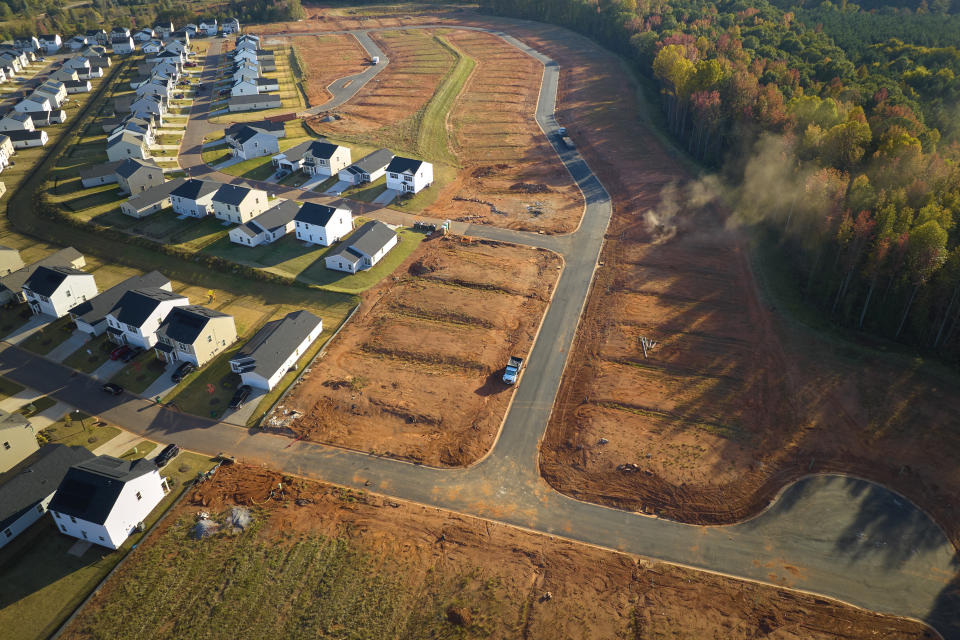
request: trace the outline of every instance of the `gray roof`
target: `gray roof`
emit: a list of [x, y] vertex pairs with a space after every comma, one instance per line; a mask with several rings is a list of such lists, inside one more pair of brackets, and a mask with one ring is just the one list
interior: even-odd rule
[[127, 179], [142, 169], [149, 169], [162, 171], [155, 161], [151, 159], [144, 160], [131, 158], [125, 160], [117, 167], [116, 172], [119, 176]]
[[245, 199], [255, 191], [260, 190], [240, 185], [222, 184], [213, 197], [213, 201], [225, 204], [237, 206], [242, 203]]
[[285, 226], [294, 220], [301, 207], [299, 204], [291, 200], [284, 200], [254, 218], [240, 228], [252, 236], [258, 235], [261, 231], [254, 230], [250, 234], [247, 228], [252, 225], [259, 229], [268, 231]]
[[387, 172], [400, 173], [408, 172], [411, 174], [415, 174], [424, 161], [397, 156], [395, 156], [390, 162], [387, 168]]
[[296, 145], [276, 155], [284, 155], [287, 160], [291, 162], [296, 162], [302, 159], [313, 143], [313, 141], [306, 141]]
[[376, 220], [372, 220], [359, 227], [348, 239], [346, 243], [348, 247], [366, 256], [372, 256], [380, 250], [392, 239], [398, 234], [382, 222]]
[[244, 125], [235, 131], [227, 134], [226, 135], [234, 139], [239, 144], [243, 144], [254, 137], [259, 134], [273, 135], [272, 133], [254, 126], [248, 125]]
[[238, 123], [230, 125], [225, 130], [225, 135], [234, 135], [239, 131], [247, 127], [251, 127], [265, 131], [269, 133], [281, 132], [285, 130], [285, 126], [284, 122], [276, 122], [267, 120], [244, 123]]
[[231, 361], [240, 365], [244, 372], [253, 371], [268, 379], [274, 375], [296, 349], [321, 322], [320, 318], [307, 311], [301, 310], [289, 314], [281, 319], [266, 323], [244, 346]]
[[79, 172], [79, 178], [84, 179], [95, 178], [104, 176], [108, 176], [116, 173], [117, 168], [126, 161], [117, 161], [115, 162], [100, 163], [95, 165], [82, 168]]
[[75, 268], [71, 266], [39, 266], [30, 276], [23, 286], [38, 295], [50, 296], [57, 290], [67, 277], [75, 275], [92, 276], [86, 272]]
[[110, 139], [107, 144], [107, 148], [118, 145], [122, 142], [130, 143], [130, 144], [143, 147], [145, 144], [142, 138], [137, 136], [132, 132], [128, 130], [123, 130], [120, 134]]
[[275, 103], [282, 106], [282, 100], [278, 95], [272, 94], [260, 94], [258, 95], [238, 96], [229, 98], [231, 103], [240, 105], [253, 104], [264, 102]]
[[157, 470], [153, 460], [139, 459], [132, 462], [108, 456], [98, 456], [74, 465], [67, 472], [49, 506], [49, 510], [97, 524], [103, 524], [112, 510], [125, 483]]
[[352, 264], [357, 264], [362, 259], [362, 255], [345, 245], [341, 245], [338, 249], [327, 254], [325, 259], [334, 258], [338, 258], [349, 262]]
[[43, 131], [41, 130], [34, 131], [22, 130], [11, 130], [4, 133], [13, 141], [19, 141], [38, 140], [43, 138]]
[[367, 155], [351, 165], [351, 168], [359, 169], [368, 174], [386, 167], [395, 156], [389, 149], [382, 148]]
[[79, 305], [71, 310], [71, 314], [76, 318], [92, 325], [102, 321], [109, 312], [113, 309], [124, 294], [135, 289], [156, 288], [170, 284], [169, 279], [158, 271], [153, 271], [146, 274], [129, 278]]
[[198, 305], [177, 306], [170, 312], [161, 324], [160, 331], [172, 340], [186, 344], [192, 344], [202, 335], [207, 323], [211, 318], [224, 317], [230, 317], [229, 315]]
[[181, 177], [152, 187], [132, 197], [128, 198], [127, 203], [137, 211], [162, 201], [169, 197], [172, 192], [186, 181]]
[[67, 247], [58, 251], [51, 255], [0, 278], [0, 287], [16, 293], [20, 292], [25, 282], [31, 277], [35, 270], [42, 266], [68, 266], [83, 256], [77, 250], [71, 247]]
[[140, 327], [145, 322], [161, 303], [168, 301], [181, 300], [187, 300], [185, 296], [159, 288], [151, 287], [128, 291], [124, 293], [110, 311], [111, 315], [124, 324]]
[[5, 473], [0, 476], [0, 531], [6, 528], [56, 490], [71, 466], [81, 463], [93, 457], [92, 453], [84, 447], [73, 447], [60, 444], [52, 444], [43, 446]]
[[176, 196], [192, 200], [195, 200], [209, 194], [216, 192], [221, 185], [216, 182], [197, 179], [187, 179], [174, 190], [170, 192], [170, 195]]
[[307, 202], [302, 205], [295, 216], [295, 220], [306, 223], [321, 226], [326, 226], [335, 213], [337, 209], [331, 206], [319, 204], [311, 202]]

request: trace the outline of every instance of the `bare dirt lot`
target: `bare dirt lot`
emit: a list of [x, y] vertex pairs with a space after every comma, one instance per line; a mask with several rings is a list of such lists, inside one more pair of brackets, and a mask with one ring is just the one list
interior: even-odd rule
[[346, 76], [360, 73], [367, 62], [367, 56], [365, 51], [353, 36], [345, 34], [333, 34], [324, 36], [297, 36], [281, 39], [285, 43], [293, 46], [304, 66], [304, 89], [309, 106], [316, 106], [324, 103], [332, 97], [327, 88], [333, 81]]
[[[183, 638], [342, 637], [349, 631], [352, 637], [403, 638], [718, 638], [740, 640], [764, 637], [792, 640], [891, 638], [914, 640], [935, 637], [920, 623], [878, 615], [813, 596], [702, 573], [527, 532], [503, 525], [281, 475], [259, 467], [225, 466], [192, 493], [133, 554], [72, 623], [63, 638]], [[199, 510], [210, 515], [212, 534], [200, 540], [192, 536]], [[236, 505], [248, 511], [253, 520], [242, 529], [227, 526]], [[143, 614], [129, 616], [134, 607]]]
[[[284, 422], [299, 437], [436, 465], [457, 466], [472, 463], [488, 450], [498, 433], [512, 390], [499, 379], [509, 355], [527, 355], [559, 273], [560, 259], [550, 252], [497, 243], [448, 237], [425, 240], [392, 277], [365, 293], [361, 309], [268, 422]], [[301, 414], [291, 421], [285, 419], [293, 409]]]

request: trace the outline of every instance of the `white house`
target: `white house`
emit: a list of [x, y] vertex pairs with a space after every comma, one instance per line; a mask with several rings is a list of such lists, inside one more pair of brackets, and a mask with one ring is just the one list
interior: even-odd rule
[[109, 339], [118, 344], [128, 344], [145, 348], [152, 348], [157, 342], [157, 332], [162, 322], [174, 307], [189, 305], [188, 299], [167, 289], [158, 287], [133, 290], [125, 292], [106, 316], [106, 329]]
[[240, 32], [240, 24], [237, 18], [231, 18], [226, 20], [222, 23], [221, 28], [222, 32], [224, 36], [231, 34]]
[[347, 182], [352, 185], [357, 185], [375, 181], [385, 174], [387, 166], [395, 156], [389, 149], [379, 149], [362, 158], [353, 164], [339, 171], [337, 175], [339, 180]]
[[9, 131], [5, 133], [10, 139], [15, 149], [39, 147], [45, 146], [49, 140], [47, 132], [43, 130], [25, 131]]
[[190, 178], [170, 193], [170, 201], [174, 211], [178, 214], [201, 218], [213, 213], [213, 197], [219, 188], [221, 183]]
[[110, 162], [97, 164], [83, 167], [78, 172], [81, 181], [81, 185], [85, 188], [89, 188], [106, 184], [115, 184], [119, 181], [115, 170], [125, 161]]
[[131, 36], [131, 30], [126, 27], [119, 26], [111, 29], [110, 34], [109, 33], [111, 39], [116, 38], [125, 38]]
[[198, 33], [207, 36], [216, 36], [219, 30], [217, 20], [215, 19], [206, 20], [201, 22], [198, 27]]
[[86, 448], [77, 446], [73, 447], [61, 444], [49, 444], [36, 451], [36, 438], [31, 427], [29, 437], [33, 442], [34, 452], [22, 460], [15, 470], [0, 486], [0, 549], [9, 543], [45, 514], [58, 487], [71, 467], [92, 458], [93, 454]]
[[64, 82], [56, 80], [47, 80], [36, 89], [35, 93], [50, 97], [53, 108], [59, 108], [67, 100], [67, 90]]
[[279, 202], [262, 213], [245, 223], [231, 229], [228, 235], [232, 242], [245, 246], [259, 246], [263, 244], [268, 244], [293, 231], [295, 217], [300, 208], [298, 204], [291, 200], [280, 200]]
[[112, 549], [118, 549], [163, 499], [167, 489], [153, 460], [142, 459], [128, 461], [108, 456], [99, 456], [70, 467], [48, 507], [54, 521], [62, 533]]
[[40, 50], [41, 46], [39, 39], [35, 35], [22, 38], [18, 38], [14, 40], [14, 46], [21, 51], [31, 51], [31, 52]]
[[433, 168], [431, 163], [419, 160], [396, 156], [388, 165], [386, 169], [386, 188], [404, 193], [417, 193], [433, 183]]
[[213, 214], [219, 219], [240, 224], [245, 223], [262, 213], [269, 207], [268, 196], [264, 190], [229, 184], [222, 184], [212, 198]]
[[78, 79], [83, 80], [90, 80], [103, 77], [103, 68], [99, 66], [91, 67], [87, 69], [82, 69], [78, 71]]
[[259, 94], [259, 89], [255, 78], [251, 79], [246, 79], [236, 82], [231, 89], [231, 97], [250, 96], [255, 96]]
[[131, 104], [129, 108], [131, 113], [136, 114], [150, 114], [161, 118], [167, 114], [168, 110], [168, 102], [163, 96], [149, 95], [145, 95]]
[[326, 256], [325, 263], [328, 269], [353, 273], [373, 267], [397, 244], [399, 237], [390, 227], [379, 221], [374, 220], [364, 224], [344, 242], [342, 247]]
[[103, 29], [92, 29], [86, 31], [85, 36], [87, 39], [88, 43], [95, 44], [106, 45], [109, 40], [109, 34]]
[[136, 50], [136, 45], [133, 38], [129, 36], [125, 37], [115, 38], [110, 39], [113, 52], [118, 55], [126, 55], [134, 53]]
[[35, 131], [35, 126], [32, 117], [29, 113], [13, 111], [9, 111], [0, 121], [0, 131]]
[[121, 212], [135, 218], [142, 218], [161, 210], [172, 206], [170, 194], [185, 182], [185, 178], [179, 177], [150, 188], [129, 198], [121, 204]]
[[86, 93], [91, 91], [92, 85], [88, 78], [83, 80], [68, 80], [64, 82], [68, 94]]
[[57, 266], [39, 266], [23, 285], [23, 292], [33, 313], [49, 315], [59, 318], [67, 315], [72, 308], [96, 296], [98, 292], [93, 275], [73, 267]]
[[276, 94], [261, 94], [257, 95], [246, 95], [231, 97], [228, 103], [228, 111], [233, 112], [238, 112], [269, 109], [281, 108], [283, 105], [282, 99]]
[[[39, 449], [39, 444], [36, 437], [36, 433], [28, 419], [20, 413], [10, 413], [0, 408], [0, 452], [0, 474], [7, 472]], [[0, 502], [0, 521], [4, 518], [3, 510], [5, 505]], [[0, 536], [0, 547], [3, 542], [2, 536]], [[0, 530], [4, 529], [0, 523]]]
[[139, 30], [133, 34], [133, 38], [136, 43], [141, 43], [149, 41], [155, 37], [155, 33], [153, 29], [148, 27]]
[[44, 53], [49, 54], [56, 53], [61, 48], [63, 43], [60, 34], [53, 34], [51, 35], [41, 35], [38, 37], [39, 47]]
[[129, 158], [134, 158], [145, 159], [151, 157], [146, 144], [142, 137], [138, 137], [135, 133], [128, 131], [123, 131], [107, 141], [107, 156], [110, 161], [117, 161]]
[[155, 54], [160, 53], [163, 49], [163, 43], [158, 40], [151, 40], [144, 44], [141, 49], [144, 54]]
[[301, 170], [308, 175], [332, 176], [337, 174], [351, 164], [351, 150], [347, 147], [321, 141], [313, 141], [303, 155]]
[[340, 240], [352, 231], [352, 214], [350, 210], [345, 208], [337, 208], [309, 202], [302, 205], [295, 218], [295, 233], [297, 239], [323, 246], [328, 246]]
[[4, 134], [0, 134], [0, 170], [10, 165], [10, 159], [15, 153], [15, 148], [12, 141], [8, 135]]
[[71, 51], [78, 51], [85, 47], [88, 43], [87, 37], [82, 35], [78, 35], [71, 38], [67, 43], [67, 44]]
[[167, 277], [157, 271], [153, 271], [142, 275], [133, 276], [110, 288], [91, 299], [71, 309], [70, 315], [78, 330], [89, 335], [96, 336], [103, 334], [107, 327], [107, 314], [115, 307], [122, 296], [129, 291], [148, 288], [159, 288], [172, 292], [172, 284]]
[[244, 159], [249, 159], [267, 155], [276, 154], [279, 150], [279, 143], [276, 136], [254, 126], [247, 125], [225, 136], [226, 143], [231, 147], [233, 156]]
[[273, 389], [287, 372], [296, 366], [297, 361], [309, 348], [322, 332], [322, 320], [307, 311], [301, 310], [289, 314], [282, 319], [269, 322], [258, 331], [230, 361], [231, 370], [240, 375], [242, 384], [267, 391]]
[[50, 111], [53, 107], [49, 99], [49, 98], [34, 93], [14, 105], [14, 110], [21, 112]]
[[91, 65], [89, 58], [81, 55], [80, 56], [76, 56], [64, 62], [62, 69], [74, 69], [78, 70], [85, 69], [89, 69]]
[[70, 81], [75, 81], [80, 79], [79, 74], [79, 70], [74, 68], [62, 68], [50, 75], [50, 79], [66, 83]]

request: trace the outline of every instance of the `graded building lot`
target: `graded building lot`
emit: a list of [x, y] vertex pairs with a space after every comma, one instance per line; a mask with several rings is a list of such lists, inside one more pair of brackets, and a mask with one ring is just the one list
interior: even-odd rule
[[[348, 628], [352, 637], [391, 638], [716, 638], [746, 640], [759, 636], [790, 640], [893, 638], [911, 640], [936, 637], [921, 623], [878, 615], [817, 597], [698, 572], [515, 529], [508, 526], [274, 473], [261, 468], [236, 465], [220, 468], [212, 478], [197, 486], [98, 592], [67, 629], [62, 638], [243, 638], [340, 636]], [[198, 540], [195, 533], [199, 511], [211, 514], [211, 534]], [[252, 519], [242, 529], [229, 526], [227, 519], [238, 508]], [[150, 614], [130, 616], [134, 609]]]
[[286, 425], [299, 437], [436, 465], [457, 466], [473, 463], [489, 449], [498, 433], [512, 390], [499, 379], [510, 355], [526, 357], [559, 273], [560, 259], [550, 252], [486, 241], [465, 242], [456, 237], [426, 239], [392, 277], [365, 293], [360, 310], [265, 424]]
[[326, 36], [298, 36], [281, 39], [292, 46], [296, 53], [298, 64], [302, 65], [302, 85], [309, 106], [316, 106], [326, 102], [332, 97], [327, 88], [333, 81], [346, 76], [360, 73], [369, 62], [367, 54], [354, 37], [348, 34], [333, 34]]

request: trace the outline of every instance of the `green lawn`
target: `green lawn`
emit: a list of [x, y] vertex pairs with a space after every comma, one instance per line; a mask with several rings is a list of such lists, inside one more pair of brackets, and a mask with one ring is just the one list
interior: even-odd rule
[[342, 197], [358, 201], [367, 202], [371, 202], [386, 190], [386, 177], [384, 176], [372, 182], [350, 188], [341, 193]]
[[299, 279], [314, 285], [321, 286], [329, 290], [345, 293], [358, 294], [373, 286], [389, 275], [414, 251], [425, 236], [421, 233], [404, 229], [399, 232], [400, 238], [398, 244], [379, 262], [371, 269], [353, 274], [327, 269], [323, 260], [319, 261], [300, 274]]
[[17, 383], [6, 378], [0, 377], [0, 400], [13, 396], [25, 390], [25, 387]]
[[232, 372], [229, 365], [229, 360], [243, 345], [245, 341], [241, 339], [227, 350], [202, 367], [192, 373], [172, 391], [160, 400], [165, 404], [173, 404], [182, 411], [209, 418], [219, 418], [225, 411], [233, 394], [240, 383], [240, 376]]
[[453, 166], [442, 164], [434, 164], [434, 181], [431, 186], [408, 198], [397, 198], [387, 207], [409, 213], [419, 213], [434, 203], [445, 185], [456, 179], [457, 169]]
[[[0, 551], [0, 573], [3, 577], [3, 588], [0, 592], [0, 626], [5, 640], [35, 640], [50, 636], [115, 565], [144, 537], [145, 533], [134, 533], [116, 552], [95, 545], [78, 558], [66, 553], [77, 540], [59, 533], [51, 516], [45, 516]], [[145, 520], [147, 530], [157, 521], [196, 475], [213, 467], [213, 461], [197, 454], [182, 453], [160, 472], [171, 482], [172, 490]]]
[[216, 147], [202, 150], [201, 154], [203, 162], [209, 165], [214, 166], [230, 158], [233, 150], [227, 146], [223, 147]]
[[[257, 180], [264, 180], [275, 172], [271, 162], [272, 154], [249, 159], [222, 169], [222, 173]], [[279, 139], [279, 148], [281, 152], [307, 141], [316, 138], [304, 135], [301, 127], [298, 135], [291, 135], [289, 132], [287, 137]]]
[[32, 352], [41, 355], [47, 354], [66, 340], [71, 337], [75, 326], [69, 315], [52, 322], [42, 329], [34, 333], [24, 340], [19, 346]]
[[42, 396], [20, 407], [16, 412], [21, 414], [28, 418], [32, 417], [56, 405], [57, 401], [49, 396]]
[[93, 372], [105, 363], [109, 358], [109, 354], [117, 345], [110, 341], [105, 333], [92, 339], [68, 356], [62, 364], [71, 368], [88, 374]]
[[451, 110], [454, 102], [462, 90], [476, 63], [474, 59], [462, 54], [445, 39], [439, 36], [435, 36], [438, 42], [455, 57], [456, 62], [423, 110], [417, 140], [417, 151], [425, 158], [435, 162], [456, 163], [456, 158], [451, 150], [448, 142], [447, 115]]
[[149, 440], [144, 440], [124, 453], [119, 457], [128, 460], [134, 460], [146, 457], [151, 452], [157, 447], [157, 443]]
[[73, 446], [81, 446], [93, 450], [101, 446], [116, 436], [121, 432], [118, 428], [97, 422], [95, 418], [81, 412], [73, 412], [41, 431], [48, 442]]
[[0, 308], [0, 336], [6, 336], [26, 323], [33, 315], [29, 307], [25, 302], [8, 307]]
[[146, 350], [126, 365], [110, 379], [110, 382], [118, 384], [128, 391], [135, 394], [141, 394], [164, 372], [165, 364], [156, 359], [153, 350]]

